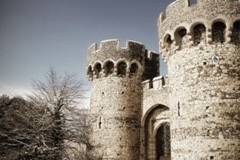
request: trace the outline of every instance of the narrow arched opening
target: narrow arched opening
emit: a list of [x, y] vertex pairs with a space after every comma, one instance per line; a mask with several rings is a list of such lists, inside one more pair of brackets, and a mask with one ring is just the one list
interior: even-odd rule
[[240, 43], [240, 20], [236, 21], [233, 25], [232, 35], [231, 40], [233, 43]]
[[137, 74], [139, 69], [138, 64], [136, 63], [132, 63], [130, 66], [130, 74], [133, 75]]
[[187, 31], [186, 28], [180, 27], [182, 28], [178, 28], [175, 32], [175, 37], [176, 45], [180, 47], [182, 47], [184, 41], [183, 41], [186, 35], [187, 35]]
[[164, 38], [164, 45], [163, 43], [164, 48], [168, 51], [170, 49], [173, 42], [171, 36], [172, 35], [167, 34]]
[[168, 123], [163, 123], [158, 129], [156, 135], [156, 160], [168, 160], [170, 159], [171, 151], [170, 140], [171, 142], [170, 133], [170, 124]]
[[195, 25], [192, 30], [192, 36], [194, 45], [198, 45], [199, 44], [206, 39], [206, 28], [204, 24], [200, 23], [200, 24]]
[[145, 160], [149, 159], [164, 160], [167, 158], [170, 160], [171, 154], [170, 147], [171, 149], [170, 132], [170, 126], [168, 129], [165, 124], [168, 124], [169, 127], [169, 108], [163, 105], [158, 105], [152, 106], [144, 115], [142, 121], [143, 126], [144, 124], [144, 133], [143, 131], [144, 137], [143, 141]]
[[226, 27], [225, 23], [218, 21], [214, 23], [213, 22], [212, 29], [212, 41], [217, 43], [221, 43], [225, 42], [225, 33]]
[[100, 77], [100, 73], [102, 69], [102, 65], [100, 63], [96, 63], [94, 67], [94, 73], [98, 79]]
[[112, 61], [108, 61], [104, 64], [104, 68], [103, 66], [104, 70], [105, 76], [111, 75], [114, 71], [114, 63]]
[[121, 76], [125, 76], [126, 74], [127, 69], [127, 65], [126, 62], [122, 61], [118, 63], [117, 66], [117, 75]]
[[90, 65], [87, 70], [87, 74], [90, 80], [91, 79], [93, 78], [93, 73], [92, 66]]

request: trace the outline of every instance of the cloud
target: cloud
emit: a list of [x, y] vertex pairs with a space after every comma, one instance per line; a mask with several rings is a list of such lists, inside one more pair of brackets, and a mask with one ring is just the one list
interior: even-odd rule
[[[0, 84], [0, 96], [4, 94], [5, 94], [11, 97], [18, 96], [25, 98], [29, 95], [31, 95], [32, 91], [32, 89], [26, 87], [26, 88], [21, 87], [12, 85]], [[90, 97], [91, 91], [86, 91], [84, 94], [84, 96], [85, 98], [79, 100], [78, 103], [77, 107], [87, 109], [91, 108], [90, 107]]]
[[77, 100], [76, 104], [77, 102], [76, 107], [78, 107], [80, 109], [90, 109], [90, 99], [91, 91], [84, 91], [83, 98], [82, 98], [78, 100]]
[[31, 94], [31, 89], [21, 87], [15, 86], [6, 85], [0, 84], [0, 95], [5, 94], [9, 96], [17, 96], [26, 97], [26, 96]]

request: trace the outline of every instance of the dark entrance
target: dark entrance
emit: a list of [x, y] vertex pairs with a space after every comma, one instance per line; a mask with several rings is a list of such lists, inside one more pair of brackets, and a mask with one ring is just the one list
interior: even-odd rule
[[169, 160], [171, 155], [170, 156], [171, 151], [170, 140], [170, 128], [169, 123], [163, 123], [159, 128], [156, 135], [156, 160]]

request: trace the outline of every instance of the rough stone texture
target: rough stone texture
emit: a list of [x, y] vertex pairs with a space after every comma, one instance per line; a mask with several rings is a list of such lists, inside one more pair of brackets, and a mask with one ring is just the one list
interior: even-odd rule
[[[169, 105], [171, 112], [172, 159], [182, 160], [187, 159], [212, 159], [209, 157], [214, 157], [214, 159], [223, 160], [227, 159], [236, 160], [240, 158], [240, 106], [240, 71], [240, 55], [239, 57], [240, 48], [231, 44], [218, 45], [220, 46], [210, 45], [198, 46], [177, 51], [176, 54], [170, 57], [168, 62], [169, 66], [169, 92]], [[219, 64], [214, 64], [212, 58], [216, 54], [219, 58]], [[179, 108], [180, 116], [178, 113], [178, 104]]]
[[95, 43], [90, 46], [88, 50], [89, 55], [88, 58], [88, 66], [94, 67], [96, 63], [100, 63], [103, 67], [107, 61], [111, 61], [115, 63], [116, 65], [118, 62], [125, 61], [129, 67], [130, 63], [135, 61], [140, 64], [142, 64], [141, 68], [144, 72], [143, 73], [143, 80], [148, 79], [155, 77], [159, 75], [159, 54], [146, 50], [144, 45], [138, 42], [132, 41], [127, 41], [126, 46], [122, 47], [120, 44], [120, 41], [116, 39], [111, 39], [113, 40], [109, 40], [101, 41], [99, 46]]
[[[240, 42], [231, 39], [233, 34], [239, 34], [240, 31], [238, 27], [238, 33], [233, 33], [233, 23], [240, 18], [240, 5], [239, 1], [209, 0], [202, 0], [190, 7], [187, 0], [178, 0], [167, 8], [166, 14], [160, 15], [160, 25], [159, 30], [162, 52], [168, 65], [169, 77], [169, 99], [171, 134], [171, 158], [174, 160], [185, 160], [189, 159], [200, 160], [210, 159], [225, 160], [236, 160], [240, 159], [240, 54]], [[195, 25], [200, 23], [204, 25], [206, 29], [202, 34], [202, 39], [200, 44], [194, 44], [193, 33], [192, 29]], [[226, 26], [223, 37], [223, 43], [218, 42], [213, 40], [222, 38], [217, 37], [213, 38], [213, 35], [220, 36], [221, 32], [213, 33], [212, 23], [221, 22]], [[177, 34], [180, 29], [185, 29], [187, 34], [179, 38]], [[168, 41], [163, 37], [169, 33], [172, 41]]]
[[[148, 78], [146, 72], [151, 73], [150, 76], [159, 74], [159, 55], [147, 51], [143, 45], [135, 42], [128, 42], [128, 46], [124, 48], [118, 46], [119, 42], [118, 40], [102, 41], [99, 49], [91, 49], [90, 52], [89, 67], [88, 74], [93, 83], [93, 88], [91, 98], [91, 120], [92, 127], [91, 142], [93, 145], [92, 153], [105, 159], [118, 160], [135, 160], [139, 159], [140, 151], [140, 139], [141, 117], [141, 111], [143, 91], [141, 84], [143, 79]], [[109, 61], [113, 63], [112, 69], [109, 69], [102, 67], [98, 70], [94, 69], [97, 62], [103, 66]], [[131, 64], [134, 63], [138, 65], [138, 69], [136, 73], [131, 73]], [[118, 74], [120, 70], [124, 70], [123, 66], [119, 66], [120, 62], [124, 62], [126, 66], [124, 74], [120, 75]], [[151, 64], [153, 66], [147, 66]], [[106, 73], [110, 71], [112, 73]], [[151, 67], [156, 66], [158, 67]]]
[[[138, 159], [140, 144], [139, 137], [141, 103], [142, 90], [140, 86], [141, 81], [137, 78], [131, 78], [108, 77], [109, 78], [97, 79], [93, 81], [93, 93], [91, 99], [92, 126], [93, 131], [92, 138], [92, 143], [94, 146], [98, 155], [104, 159], [127, 159], [131, 160]], [[134, 101], [131, 99], [135, 99]]]
[[[140, 159], [142, 159], [155, 160], [157, 155], [156, 152], [157, 148], [156, 147], [157, 140], [156, 138], [156, 134], [161, 125], [166, 123], [170, 123], [169, 117], [170, 117], [169, 113], [168, 102], [168, 79], [164, 79], [166, 78], [159, 76], [161, 77], [157, 77], [152, 80], [147, 80], [143, 82], [142, 81], [143, 91], [143, 102], [142, 107], [141, 128], [141, 152]], [[167, 160], [170, 158], [166, 157], [162, 160]]]
[[198, 0], [197, 4], [191, 4], [189, 0], [178, 0], [168, 6], [165, 12], [159, 16], [159, 31], [161, 52], [168, 65], [168, 78], [159, 76], [159, 55], [147, 51], [141, 43], [129, 41], [126, 47], [121, 47], [118, 40], [110, 40], [101, 42], [99, 48], [95, 43], [89, 48], [88, 71], [89, 78], [93, 83], [93, 89], [91, 99], [92, 130], [91, 138], [94, 148], [91, 153], [100, 155], [105, 159], [118, 160], [156, 160], [157, 156], [161, 160], [240, 160], [240, 154], [240, 2], [236, 0]]

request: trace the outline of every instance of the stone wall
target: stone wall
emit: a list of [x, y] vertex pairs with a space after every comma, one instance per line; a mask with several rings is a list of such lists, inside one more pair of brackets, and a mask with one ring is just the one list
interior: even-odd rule
[[132, 78], [126, 77], [121, 78], [112, 76], [110, 77], [93, 80], [93, 88], [91, 98], [91, 123], [92, 127], [91, 142], [93, 145], [93, 154], [97, 155], [103, 158], [103, 159], [120, 160], [122, 159], [137, 160], [139, 155], [140, 149], [140, 118], [142, 90], [141, 85], [141, 80], [136, 77]]
[[[141, 152], [140, 159], [143, 160], [147, 159], [148, 160], [154, 160], [158, 157], [156, 151], [160, 149], [156, 146], [157, 141], [156, 136], [159, 129], [162, 125], [166, 123], [170, 123], [169, 115], [168, 100], [168, 79], [161, 76], [157, 77], [156, 77], [152, 80], [147, 80], [143, 82], [142, 81], [143, 93], [142, 113], [141, 120]], [[168, 160], [169, 156], [164, 158], [162, 156], [162, 160]], [[162, 147], [167, 147], [167, 145], [166, 145]], [[160, 144], [160, 146], [162, 145], [164, 144]]]
[[[217, 46], [213, 45], [201, 46], [185, 49], [176, 52], [176, 54], [170, 57], [168, 62], [169, 66], [169, 89], [169, 105], [171, 112], [172, 157], [173, 160], [194, 159], [202, 159], [235, 160], [240, 158], [240, 132], [239, 128], [240, 112], [240, 100], [239, 102], [240, 94], [240, 65], [239, 46], [235, 46], [231, 44], [226, 44]], [[215, 62], [214, 57], [216, 56], [219, 62]]]
[[[103, 68], [106, 63], [106, 62], [110, 61], [116, 64], [123, 61], [127, 64], [128, 67], [130, 67], [131, 63], [134, 62], [138, 63], [139, 67], [141, 63], [141, 68], [139, 68], [143, 70], [142, 80], [149, 79], [150, 79], [159, 75], [159, 54], [152, 51], [148, 51], [145, 47], [144, 45], [139, 42], [133, 41], [128, 41], [126, 42], [126, 46], [121, 46], [121, 44], [119, 40], [115, 39], [110, 39], [112, 40], [107, 40], [101, 41], [99, 45], [95, 43], [90, 46], [88, 50], [88, 71], [90, 68], [90, 72], [94, 72], [94, 68], [96, 64], [100, 64], [102, 68]], [[88, 74], [88, 76], [92, 76], [90, 75]]]
[[[230, 159], [235, 160], [240, 158], [240, 132], [239, 128], [240, 102], [240, 76], [239, 72], [240, 68], [239, 44], [239, 29], [234, 33], [234, 24], [239, 19], [240, 5], [239, 1], [209, 1], [203, 0], [194, 5], [189, 7], [185, 2], [180, 0], [174, 3], [167, 9], [165, 17], [160, 16], [160, 26], [159, 31], [162, 50], [169, 67], [169, 104], [171, 115], [171, 134], [172, 160], [195, 159]], [[200, 24], [203, 26], [201, 32], [199, 43], [194, 43], [194, 33], [193, 28]], [[237, 40], [232, 38], [236, 34]], [[167, 39], [164, 35], [168, 35]]]
[[[240, 2], [237, 0], [198, 0], [197, 4], [190, 6], [188, 0], [177, 0], [170, 5], [166, 10], [166, 12], [161, 13], [159, 19], [159, 38], [160, 36], [159, 42], [160, 46], [163, 51], [163, 56], [166, 56], [164, 50], [166, 47], [164, 42], [166, 41], [166, 37], [169, 35], [171, 39], [173, 44], [176, 43], [176, 32], [179, 28], [183, 28], [183, 27], [187, 29], [187, 33], [190, 39], [192, 28], [197, 24], [202, 23], [206, 26], [207, 34], [206, 38], [209, 43], [212, 39], [211, 34], [212, 24], [216, 21], [223, 21], [226, 25], [229, 30], [230, 28], [236, 20], [240, 19]], [[231, 34], [227, 29], [226, 34], [227, 39]]]
[[[215, 0], [199, 0], [197, 4], [190, 6], [189, 1], [185, 0], [178, 0], [170, 5], [167, 9], [166, 13], [161, 14], [159, 20], [160, 26], [159, 28], [160, 42], [162, 49], [162, 53], [168, 65], [169, 87], [169, 101], [171, 125], [171, 155], [173, 160], [199, 159], [235, 160], [240, 159], [240, 88], [240, 55], [239, 27], [240, 11], [240, 5], [239, 1]], [[193, 30], [197, 26], [202, 29], [197, 32]], [[199, 39], [196, 42], [195, 38]], [[200, 32], [198, 36], [195, 35]]]
[[[148, 51], [140, 42], [128, 41], [126, 47], [121, 46], [119, 40], [112, 40], [102, 41], [99, 46], [95, 44], [89, 47], [88, 70], [88, 75], [93, 84], [91, 99], [91, 116], [92, 126], [91, 141], [93, 145], [91, 153], [98, 155], [104, 159], [118, 160], [155, 160], [157, 156], [162, 160], [236, 160], [240, 159], [240, 51], [240, 2], [236, 0], [200, 0], [194, 5], [188, 0], [178, 0], [167, 7], [166, 11], [159, 16], [159, 27], [160, 45], [162, 54], [168, 65], [168, 78], [159, 77], [159, 55]], [[163, 146], [157, 145], [159, 139], [162, 143], [161, 135], [167, 138]], [[157, 151], [160, 146], [161, 152]]]
[[138, 160], [140, 153], [140, 138], [142, 99], [143, 93], [141, 84], [142, 80], [159, 74], [159, 55], [152, 52], [148, 52], [143, 45], [132, 41], [128, 42], [126, 47], [121, 47], [118, 40], [110, 40], [99, 43], [101, 44], [98, 49], [96, 45], [92, 45], [89, 50], [89, 56], [88, 75], [93, 84], [93, 88], [91, 98], [91, 123], [92, 127], [91, 140], [93, 147], [90, 151], [91, 153], [108, 160]]

